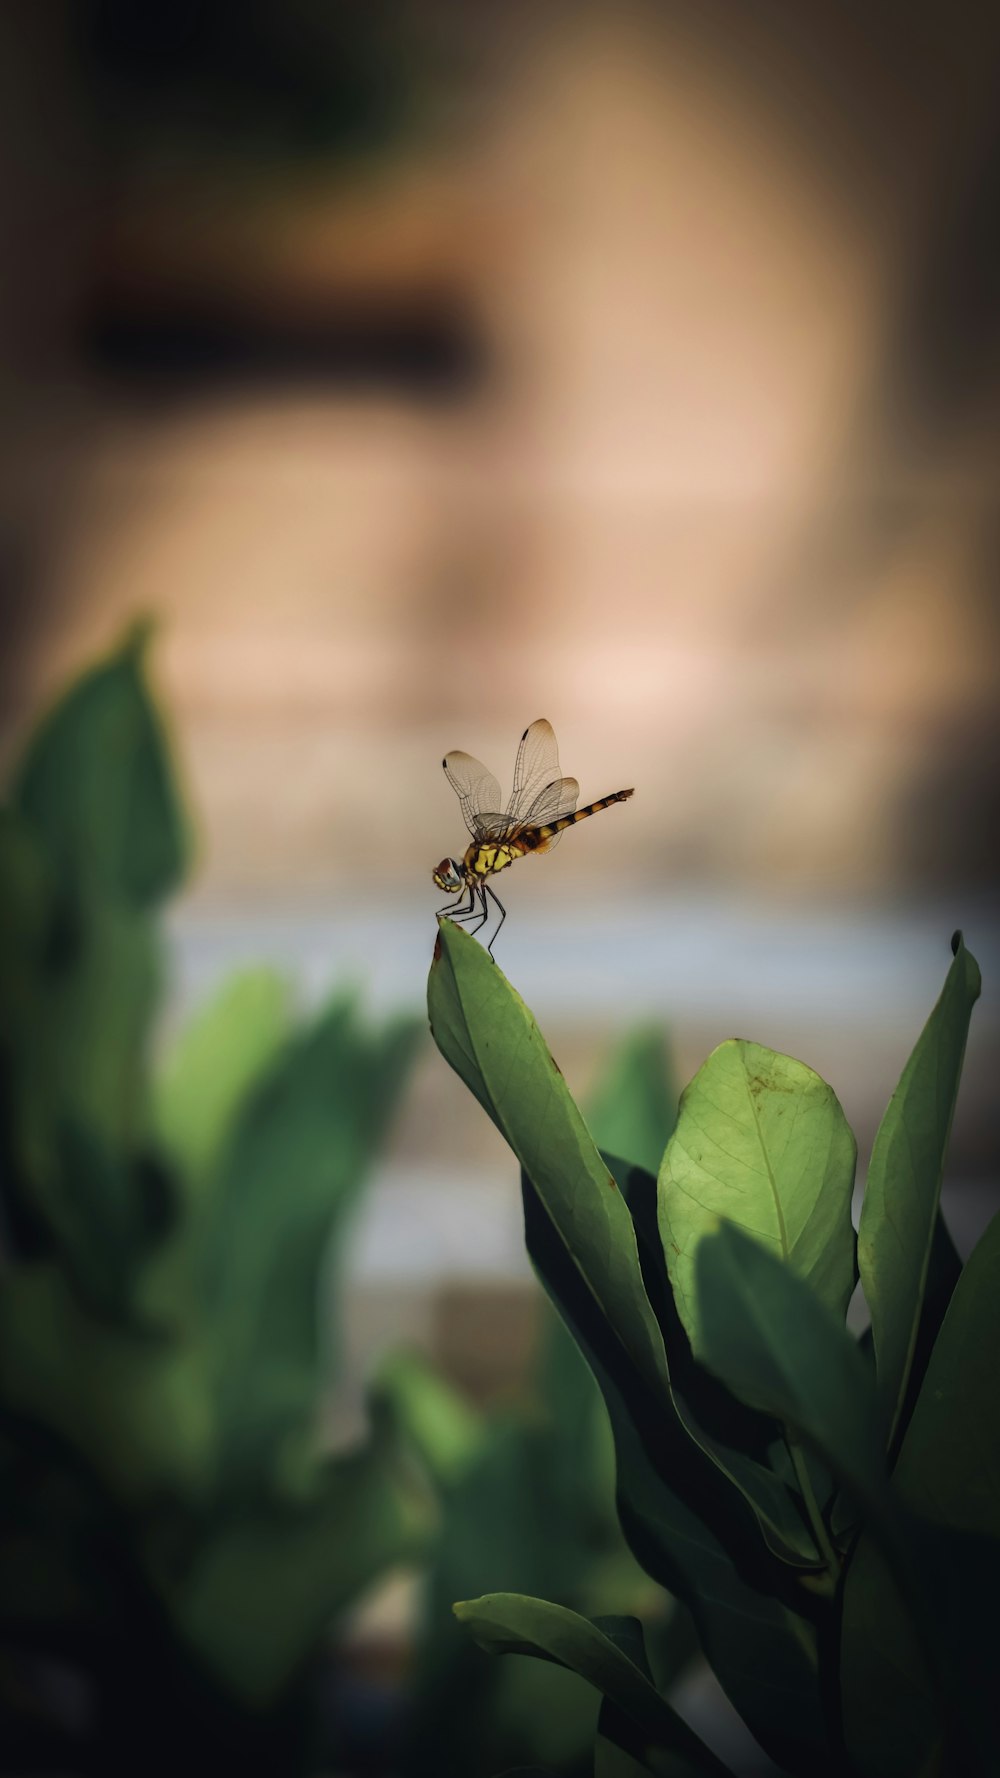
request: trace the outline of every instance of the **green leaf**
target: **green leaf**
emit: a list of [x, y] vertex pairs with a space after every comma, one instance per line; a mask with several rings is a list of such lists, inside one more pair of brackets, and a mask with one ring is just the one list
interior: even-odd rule
[[629, 1161], [655, 1176], [677, 1119], [678, 1093], [672, 1074], [663, 1033], [659, 1026], [640, 1027], [621, 1040], [609, 1057], [602, 1074], [585, 1107], [586, 1121], [599, 1148]]
[[[527, 1248], [534, 1266], [594, 1372], [608, 1409], [617, 1455], [618, 1511], [628, 1543], [647, 1573], [685, 1602], [694, 1618], [701, 1644], [725, 1691], [763, 1747], [781, 1764], [819, 1774], [830, 1770], [817, 1676], [816, 1636], [811, 1624], [789, 1607], [789, 1571], [769, 1560], [742, 1498], [731, 1490], [672, 1413], [643, 1393], [616, 1340], [592, 1308], [593, 1303], [528, 1178], [522, 1178]], [[799, 1592], [800, 1608], [807, 1608], [808, 1596]]]
[[344, 1233], [406, 1076], [417, 1032], [411, 1020], [399, 1021], [371, 1038], [360, 1027], [350, 999], [339, 999], [285, 1049], [251, 1095], [229, 1138], [209, 1195], [203, 1247], [202, 1290], [211, 1315], [220, 1363], [220, 1413], [230, 1479], [269, 1472], [281, 1488], [297, 1487], [315, 1466], [315, 1398], [330, 1357], [320, 1347], [319, 1284], [336, 1258], [335, 1239]]
[[125, 1156], [108, 1148], [90, 1129], [67, 1118], [59, 1131], [60, 1170], [45, 1199], [49, 1217], [68, 1274], [91, 1308], [123, 1324], [143, 1325], [143, 1319], [136, 1285], [149, 1253], [163, 1237], [177, 1209], [171, 1179], [156, 1157], [146, 1152]]
[[399, 1350], [380, 1361], [372, 1392], [398, 1428], [400, 1436], [413, 1444], [438, 1487], [447, 1488], [462, 1478], [483, 1446], [484, 1429], [481, 1415], [417, 1353]]
[[911, 1778], [933, 1748], [943, 1746], [943, 1722], [935, 1689], [915, 1631], [878, 1544], [869, 1534], [861, 1535], [849, 1564], [843, 1590], [840, 1662], [844, 1733], [851, 1759], [865, 1778]]
[[677, 1752], [652, 1746], [646, 1733], [612, 1700], [604, 1699], [601, 1704], [594, 1747], [594, 1778], [646, 1778], [649, 1773], [655, 1778], [694, 1778], [700, 1770], [699, 1766]]
[[156, 1081], [153, 1111], [154, 1128], [162, 1144], [195, 1188], [200, 1189], [215, 1166], [233, 1121], [251, 1089], [291, 1034], [291, 996], [286, 979], [268, 968], [259, 968], [236, 975], [186, 1026], [168, 1056]]
[[699, 1243], [696, 1277], [695, 1352], [743, 1401], [789, 1425], [813, 1446], [867, 1507], [881, 1510], [884, 1497], [884, 1475], [879, 1416], [872, 1377], [852, 1337], [802, 1278], [763, 1244], [726, 1221]]
[[305, 1508], [260, 1505], [230, 1514], [191, 1564], [179, 1564], [153, 1542], [146, 1553], [150, 1571], [180, 1631], [220, 1682], [254, 1709], [268, 1703], [281, 1691], [330, 1621], [389, 1568], [419, 1557], [434, 1523], [431, 1501], [390, 1440], [378, 1435], [363, 1450], [325, 1465], [315, 1501]]
[[855, 1141], [834, 1093], [811, 1069], [792, 1059], [745, 1040], [729, 1040], [713, 1052], [682, 1096], [677, 1126], [665, 1153], [659, 1179], [660, 1231], [677, 1309], [695, 1349], [699, 1346], [696, 1275], [700, 1245], [721, 1217], [748, 1232], [807, 1281], [817, 1297], [843, 1317], [854, 1285], [854, 1238], [850, 1212], [856, 1154]]
[[1000, 1214], [989, 1225], [960, 1274], [935, 1343], [916, 1405], [899, 1456], [894, 1477], [897, 1489], [911, 1510], [930, 1522], [1000, 1539], [1000, 1415], [997, 1411], [997, 1378], [1000, 1367]]
[[898, 1431], [918, 1330], [944, 1167], [972, 1008], [981, 990], [979, 968], [956, 933], [953, 943], [954, 958], [940, 997], [910, 1057], [878, 1131], [872, 1153], [858, 1234], [858, 1255], [861, 1280], [871, 1314], [879, 1390], [891, 1442]]
[[427, 988], [431, 1030], [442, 1054], [469, 1087], [505, 1137], [534, 1184], [582, 1279], [649, 1386], [662, 1391], [669, 1387], [662, 1339], [643, 1287], [635, 1236], [629, 1211], [599, 1153], [530, 1012], [483, 948], [446, 918], [439, 922], [439, 938]]
[[[781, 1560], [806, 1568], [823, 1567], [823, 1557], [809, 1528], [792, 1463], [784, 1447], [781, 1427], [750, 1411], [693, 1359], [687, 1334], [681, 1324], [668, 1277], [657, 1222], [657, 1182], [639, 1168], [622, 1169], [622, 1163], [609, 1159], [634, 1220], [647, 1292], [663, 1332], [671, 1378], [672, 1401], [679, 1423], [752, 1507], [768, 1547]], [[776, 1466], [783, 1462], [790, 1474], [778, 1474]]]
[[172, 778], [164, 732], [146, 683], [144, 661], [147, 632], [141, 625], [131, 632], [118, 652], [76, 681], [35, 734], [15, 778], [12, 801], [43, 844], [57, 882], [65, 889], [140, 909], [160, 901], [181, 881], [189, 843]]
[[563, 1666], [585, 1678], [643, 1728], [656, 1744], [685, 1754], [699, 1772], [723, 1776], [728, 1770], [655, 1689], [645, 1664], [637, 1665], [631, 1655], [603, 1628], [567, 1608], [517, 1594], [501, 1593], [454, 1605], [456, 1616], [486, 1652], [532, 1654]]
[[177, 1348], [118, 1329], [88, 1312], [71, 1286], [65, 1268], [47, 1262], [15, 1267], [6, 1278], [0, 1297], [0, 1400], [11, 1417], [43, 1429], [81, 1455], [118, 1501], [139, 1506], [172, 1494], [184, 1500], [204, 1501], [215, 1479], [215, 1433], [209, 1374], [201, 1352]]

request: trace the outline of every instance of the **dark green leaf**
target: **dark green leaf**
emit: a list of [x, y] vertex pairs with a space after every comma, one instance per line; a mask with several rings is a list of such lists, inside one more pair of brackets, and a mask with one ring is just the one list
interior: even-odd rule
[[489, 1652], [533, 1654], [566, 1667], [584, 1677], [647, 1732], [655, 1744], [684, 1753], [698, 1771], [723, 1777], [727, 1770], [656, 1690], [645, 1668], [636, 1665], [620, 1644], [595, 1624], [566, 1608], [521, 1595], [502, 1593], [456, 1604], [455, 1613], [479, 1645]]
[[528, 1173], [586, 1286], [649, 1386], [665, 1391], [668, 1383], [662, 1339], [643, 1287], [635, 1238], [629, 1211], [598, 1151], [530, 1012], [479, 943], [446, 919], [439, 923], [439, 938], [427, 988], [431, 1030], [442, 1053], [485, 1108]]
[[997, 1215], [983, 1234], [959, 1277], [933, 1349], [895, 1471], [896, 1488], [911, 1510], [929, 1521], [987, 1537], [1000, 1538], [1000, 1413], [997, 1408], [997, 1380], [1000, 1369], [1000, 1219]]
[[666, 1261], [678, 1310], [695, 1349], [699, 1343], [695, 1284], [700, 1244], [722, 1217], [751, 1234], [806, 1279], [817, 1296], [842, 1317], [855, 1283], [854, 1238], [850, 1212], [856, 1153], [854, 1139], [833, 1091], [806, 1065], [745, 1040], [730, 1040], [717, 1047], [683, 1094], [677, 1126], [665, 1154], [659, 1180], [660, 1225]]
[[612, 1700], [604, 1699], [601, 1706], [594, 1749], [594, 1778], [646, 1778], [649, 1773], [655, 1778], [695, 1778], [701, 1769], [682, 1754], [653, 1745], [646, 1731]]
[[[618, 1510], [627, 1541], [645, 1570], [689, 1606], [704, 1650], [723, 1687], [757, 1739], [776, 1760], [794, 1770], [824, 1775], [830, 1770], [817, 1677], [816, 1637], [811, 1623], [797, 1611], [809, 1611], [809, 1598], [792, 1584], [788, 1570], [769, 1561], [743, 1502], [688, 1436], [676, 1417], [642, 1395], [617, 1343], [594, 1314], [588, 1296], [528, 1179], [523, 1180], [526, 1241], [531, 1260], [594, 1371], [609, 1413], [617, 1452]], [[798, 1610], [789, 1609], [789, 1598], [798, 1595]]]
[[0, 1292], [0, 1401], [12, 1417], [43, 1429], [81, 1455], [116, 1499], [141, 1506], [170, 1493], [187, 1500], [203, 1500], [214, 1482], [215, 1432], [210, 1378], [203, 1351], [173, 1347], [116, 1328], [87, 1312], [61, 1266], [38, 1263], [13, 1269]]
[[934, 1771], [928, 1756], [943, 1746], [944, 1729], [939, 1701], [915, 1631], [878, 1544], [869, 1534], [862, 1534], [850, 1561], [843, 1589], [841, 1667], [844, 1737], [853, 1761], [865, 1778], [906, 1778], [925, 1769]]
[[865, 1505], [880, 1508], [885, 1493], [879, 1417], [872, 1378], [854, 1341], [830, 1309], [796, 1273], [759, 1242], [728, 1222], [700, 1241], [696, 1275], [695, 1352], [741, 1399], [794, 1429], [818, 1451]]
[[658, 1026], [640, 1027], [621, 1040], [608, 1059], [602, 1075], [585, 1106], [586, 1121], [599, 1148], [622, 1157], [656, 1177], [668, 1139], [677, 1123], [678, 1091], [672, 1075], [663, 1032]]
[[[688, 1337], [681, 1323], [670, 1286], [657, 1221], [657, 1183], [650, 1175], [607, 1157], [634, 1218], [645, 1285], [664, 1336], [670, 1372], [673, 1405], [680, 1424], [752, 1507], [767, 1545], [779, 1559], [807, 1568], [822, 1566], [823, 1559], [812, 1536], [780, 1427], [748, 1409], [693, 1358]], [[789, 1472], [787, 1477], [774, 1467], [783, 1457]]]
[[880, 1397], [890, 1439], [897, 1431], [918, 1330], [941, 1184], [972, 1008], [982, 988], [978, 967], [957, 933], [953, 945], [955, 955], [941, 995], [910, 1057], [881, 1124], [873, 1147], [859, 1229], [858, 1252], [861, 1280], [871, 1314]]
[[14, 781], [13, 801], [43, 845], [57, 881], [68, 893], [102, 898], [137, 909], [161, 901], [182, 878], [188, 849], [187, 835], [172, 779], [164, 733], [146, 684], [143, 658], [148, 634], [141, 626], [130, 634], [119, 652], [73, 684], [36, 733]]

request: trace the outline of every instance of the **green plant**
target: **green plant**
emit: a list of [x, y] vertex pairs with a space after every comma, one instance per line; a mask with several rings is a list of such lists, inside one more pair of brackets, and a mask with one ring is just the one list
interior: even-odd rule
[[[529, 1011], [476, 942], [444, 920], [428, 985], [431, 1028], [440, 1049], [499, 1127], [521, 1163], [527, 1245], [536, 1270], [598, 1378], [614, 1431], [621, 1526], [643, 1567], [689, 1606], [707, 1659], [758, 1742], [785, 1771], [804, 1774], [918, 1775], [995, 1772], [1000, 1756], [992, 1679], [998, 1654], [994, 1592], [1000, 1524], [1000, 1430], [991, 1378], [1000, 1356], [1000, 1218], [961, 1269], [938, 1208], [941, 1178], [979, 971], [957, 934], [945, 988], [907, 1064], [875, 1140], [857, 1245], [850, 1220], [856, 1145], [832, 1090], [803, 1064], [742, 1040], [721, 1044], [686, 1091], [656, 1179], [629, 1155], [607, 1159], [599, 1152]], [[597, 1621], [523, 1595], [497, 1594], [457, 1605], [458, 1616], [483, 1647], [533, 1653], [584, 1675], [602, 1692], [595, 1772], [721, 1772], [720, 1763], [675, 1714], [651, 1679], [637, 1623]], [[844, 1324], [858, 1269], [872, 1318], [871, 1333], [856, 1342]]]
[[[162, 969], [159, 907], [181, 881], [189, 847], [161, 723], [146, 686], [142, 633], [71, 688], [29, 742], [0, 815], [0, 1116], [5, 1260], [0, 1281], [0, 1696], [9, 1708], [6, 1742], [14, 1762], [48, 1757], [105, 1772], [181, 1770], [195, 1747], [244, 1771], [294, 1770], [304, 1749], [303, 1676], [330, 1619], [382, 1569], [420, 1549], [430, 1523], [429, 1495], [383, 1414], [364, 1447], [338, 1457], [325, 1451], [320, 1416], [334, 1358], [319, 1310], [339, 1241], [406, 1075], [416, 1030], [410, 1020], [366, 1031], [351, 997], [339, 996], [310, 1021], [296, 1022], [285, 984], [265, 970], [229, 983], [154, 1070], [151, 1055]], [[43, 1694], [53, 1658], [72, 1669], [84, 1684], [90, 1734], [60, 1738]]]

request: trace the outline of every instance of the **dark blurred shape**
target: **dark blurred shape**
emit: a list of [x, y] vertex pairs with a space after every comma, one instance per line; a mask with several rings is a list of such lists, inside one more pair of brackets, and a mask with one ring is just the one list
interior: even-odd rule
[[193, 142], [252, 157], [367, 153], [395, 142], [417, 112], [414, 75], [413, 7], [396, 0], [377, 0], [372, 4], [331, 5], [325, 0], [180, 0], [136, 6], [129, 0], [82, 0], [72, 15], [82, 64], [94, 83], [102, 133], [119, 153], [159, 137], [165, 147]]
[[275, 384], [284, 391], [301, 383], [351, 392], [368, 390], [424, 399], [462, 397], [480, 384], [484, 369], [484, 342], [472, 324], [471, 316], [445, 299], [437, 303], [417, 294], [411, 303], [389, 304], [379, 293], [368, 303], [331, 305], [319, 329], [291, 318], [255, 327], [246, 317], [177, 312], [145, 317], [117, 307], [113, 297], [105, 307], [98, 302], [86, 339], [87, 355], [100, 373], [119, 383], [148, 392], [167, 392], [181, 401], [208, 387], [233, 383], [243, 390]]

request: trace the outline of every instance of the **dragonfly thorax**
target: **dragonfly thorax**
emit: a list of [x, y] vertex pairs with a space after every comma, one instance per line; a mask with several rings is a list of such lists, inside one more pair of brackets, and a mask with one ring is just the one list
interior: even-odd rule
[[465, 874], [462, 866], [454, 858], [446, 858], [439, 863], [432, 873], [434, 882], [439, 889], [448, 893], [456, 893], [465, 885]]

